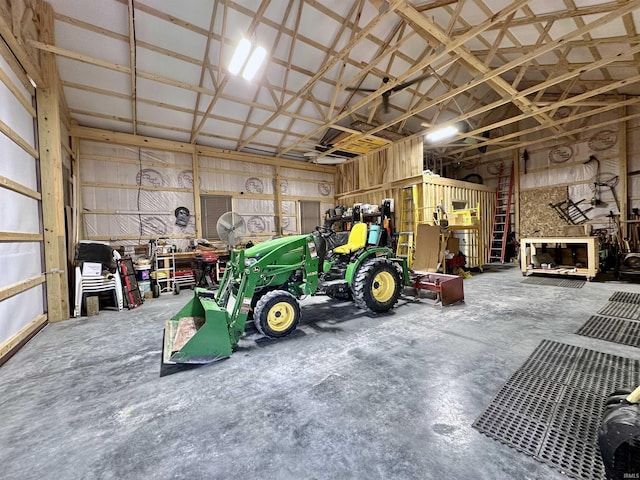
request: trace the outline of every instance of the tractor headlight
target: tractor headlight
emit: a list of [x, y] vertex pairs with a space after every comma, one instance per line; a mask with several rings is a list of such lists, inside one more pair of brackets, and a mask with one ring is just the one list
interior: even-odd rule
[[245, 258], [245, 266], [248, 267], [252, 265], [257, 262], [257, 259], [255, 257], [251, 257], [249, 258]]

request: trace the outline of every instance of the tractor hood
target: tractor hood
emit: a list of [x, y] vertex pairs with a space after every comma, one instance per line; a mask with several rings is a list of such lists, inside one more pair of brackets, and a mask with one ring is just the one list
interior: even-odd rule
[[245, 250], [245, 258], [254, 258], [259, 259], [268, 253], [279, 247], [290, 244], [296, 246], [293, 248], [298, 248], [300, 244], [301, 239], [311, 236], [310, 233], [306, 235], [297, 235], [278, 238], [260, 243]]

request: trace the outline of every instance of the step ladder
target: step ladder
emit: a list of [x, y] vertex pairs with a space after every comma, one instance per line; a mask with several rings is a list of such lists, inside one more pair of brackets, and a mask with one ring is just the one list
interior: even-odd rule
[[400, 211], [400, 221], [398, 226], [396, 252], [396, 256], [400, 258], [406, 258], [408, 267], [411, 268], [413, 261], [415, 232], [418, 224], [418, 211], [416, 207], [418, 199], [417, 185], [412, 185], [402, 189]]
[[489, 263], [505, 262], [507, 239], [510, 223], [510, 219], [513, 190], [513, 163], [505, 165], [501, 164], [498, 177], [498, 185], [496, 195], [496, 201], [494, 211], [491, 238], [491, 242], [489, 252]]

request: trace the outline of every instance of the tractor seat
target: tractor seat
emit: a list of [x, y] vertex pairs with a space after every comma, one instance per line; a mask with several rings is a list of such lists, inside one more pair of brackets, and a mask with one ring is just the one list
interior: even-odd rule
[[349, 235], [347, 244], [339, 246], [333, 249], [334, 252], [340, 254], [348, 254], [353, 252], [365, 246], [367, 239], [367, 223], [355, 223], [352, 228]]

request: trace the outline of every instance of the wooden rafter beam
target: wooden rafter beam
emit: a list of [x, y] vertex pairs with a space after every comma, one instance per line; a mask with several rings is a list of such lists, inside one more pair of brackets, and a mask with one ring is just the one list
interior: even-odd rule
[[[561, 125], [598, 115], [605, 112], [613, 110], [622, 106], [635, 105], [640, 103], [640, 99], [634, 98], [604, 105], [596, 109], [590, 109], [581, 113], [575, 113], [565, 118], [554, 120], [554, 123]], [[532, 127], [491, 139], [487, 139], [472, 146], [466, 146], [462, 148], [451, 151], [451, 155], [458, 155], [478, 148], [497, 144], [502, 145], [512, 139], [538, 132], [543, 129], [540, 125]], [[500, 128], [509, 124], [503, 120], [488, 126], [488, 130]], [[564, 106], [570, 106], [570, 103], [565, 103]], [[495, 151], [490, 152], [495, 154]]]
[[[325, 75], [325, 73], [335, 66], [339, 62], [346, 58], [352, 49], [361, 39], [365, 37], [379, 25], [387, 16], [391, 14], [395, 7], [405, 0], [392, 0], [389, 10], [379, 15], [363, 28], [358, 33], [351, 41], [347, 43], [339, 53], [331, 57], [320, 66], [318, 70], [304, 86], [299, 91], [298, 96], [302, 96], [312, 89], [316, 82]], [[294, 97], [281, 106], [278, 111], [266, 120], [264, 124], [265, 126], [269, 125], [298, 100]], [[262, 132], [262, 128], [255, 132], [240, 145], [240, 149], [242, 149]]]
[[[529, 0], [518, 0], [475, 27], [464, 35], [460, 36], [447, 45], [444, 45], [433, 53], [414, 65], [406, 72], [369, 95], [359, 102], [344, 111], [339, 115], [333, 118], [330, 126], [334, 126], [341, 120], [347, 117], [378, 97], [384, 92], [391, 89], [431, 64], [449, 56], [452, 51], [462, 45], [479, 35], [495, 22], [521, 7]], [[389, 127], [412, 115], [405, 116], [401, 116], [376, 128], [374, 133]], [[319, 130], [314, 130], [305, 137], [305, 139], [311, 138], [317, 134]], [[290, 149], [294, 148], [298, 145], [294, 143], [280, 153], [285, 153]], [[323, 153], [324, 156], [337, 150], [336, 147]], [[401, 2], [402, 6], [406, 7], [406, 2]], [[362, 134], [362, 136], [357, 138], [362, 138], [367, 134]], [[396, 3], [395, 8], [401, 7]], [[375, 3], [376, 0], [369, 0]]]
[[[539, 15], [529, 16], [513, 19], [509, 23], [509, 27], [512, 29], [516, 27], [529, 26], [539, 23], [543, 24], [549, 21], [556, 21], [594, 15], [601, 15], [613, 12], [620, 8], [620, 4], [614, 1], [605, 4], [590, 6], [573, 10], [562, 9], [557, 11]], [[455, 29], [451, 35], [455, 36], [466, 33], [471, 27]], [[503, 21], [494, 23], [488, 30], [498, 30], [502, 28]]]
[[[396, 56], [402, 46], [416, 34], [413, 32], [403, 37], [400, 36], [400, 32], [405, 24], [402, 20], [398, 21], [387, 37], [382, 45], [380, 45], [375, 55], [373, 56], [374, 60], [361, 67], [358, 73], [348, 81], [344, 82], [344, 85], [349, 85], [353, 88], [360, 88], [367, 75], [371, 72], [376, 73], [381, 79], [388, 75], [388, 68], [379, 72], [376, 71], [376, 64], [385, 56]], [[357, 93], [354, 89], [347, 97], [339, 112], [342, 113], [349, 108], [349, 103]], [[336, 85], [336, 97], [342, 90], [342, 85]], [[390, 45], [396, 35], [398, 39], [394, 45]]]
[[[224, 75], [223, 79], [219, 81], [217, 89], [206, 110], [205, 114], [201, 119], [191, 136], [191, 143], [195, 143], [198, 135], [204, 126], [208, 119], [208, 116], [216, 104], [230, 77], [228, 75]], [[251, 36], [255, 31], [271, 1], [272, 0], [262, 0], [259, 7], [254, 14], [250, 25], [246, 32], [247, 36]]]
[[[112, 38], [125, 42], [129, 42], [127, 36], [62, 14], [56, 13], [56, 20]], [[145, 49], [201, 67], [203, 62], [198, 59], [139, 40], [136, 41], [138, 49]], [[205, 34], [205, 30], [145, 5], [140, 10], [163, 21], [168, 21], [198, 35]], [[314, 1], [305, 0], [305, 4], [312, 5], [320, 11], [348, 26], [353, 26], [352, 22], [346, 22], [335, 12], [329, 9], [322, 4]], [[313, 48], [326, 50], [326, 46], [319, 43], [299, 33], [298, 40]], [[276, 22], [263, 18], [263, 24], [280, 29], [286, 35], [294, 35], [293, 31]], [[393, 54], [405, 62], [412, 63], [414, 59], [401, 52], [399, 44], [393, 47]], [[240, 13], [249, 15], [250, 10], [243, 6], [229, 0], [225, 0], [225, 10], [229, 4]], [[374, 35], [369, 34], [364, 38], [379, 46], [383, 52], [388, 46]], [[311, 78], [314, 73], [292, 63], [291, 70]], [[387, 72], [377, 71], [371, 65], [367, 65], [361, 72], [362, 78], [370, 71], [377, 74], [382, 78]], [[210, 37], [224, 46], [227, 42], [223, 35], [214, 34]], [[272, 57], [270, 61], [286, 69], [288, 62]], [[163, 77], [158, 76], [150, 79], [174, 86], [176, 84]], [[218, 72], [217, 77], [221, 77], [222, 68], [221, 63], [221, 48], [219, 48], [219, 59], [215, 68]], [[337, 83], [325, 77], [319, 80], [335, 88]], [[361, 68], [361, 63], [347, 58], [346, 63]], [[404, 42], [416, 34], [412, 32], [400, 41]], [[217, 89], [216, 75], [211, 74], [212, 80]], [[126, 4], [127, 0], [114, 0]], [[207, 94], [203, 91], [196, 91], [196, 93]], [[280, 95], [286, 92], [286, 89], [282, 89]], [[296, 91], [290, 93], [290, 95], [296, 95]], [[404, 25], [400, 20], [397, 25]], [[211, 64], [207, 67], [211, 71]], [[429, 4], [436, 8], [435, 4]], [[183, 88], [189, 88], [186, 84]], [[346, 102], [344, 108], [349, 104]], [[244, 103], [241, 99], [240, 103]]]
[[[215, 22], [216, 14], [219, 5], [219, 1], [217, 0], [213, 3], [210, 19], [204, 55], [203, 58], [199, 82], [199, 86], [203, 87], [205, 76], [209, 65], [208, 61], [211, 42]], [[190, 135], [193, 137], [196, 126], [197, 116], [202, 93], [198, 92], [196, 96], [196, 99], [193, 111], [192, 124]], [[226, 26], [226, 14], [223, 20], [223, 36]], [[221, 56], [224, 45], [221, 42], [219, 54]], [[212, 82], [215, 77], [211, 74]]]
[[129, 39], [129, 54], [130, 76], [131, 100], [132, 122], [132, 133], [137, 135], [137, 107], [136, 100], [137, 96], [136, 77], [136, 45], [135, 22], [135, 12], [133, 0], [128, 0], [128, 13]]
[[[486, 65], [469, 51], [463, 44], [453, 49], [460, 57], [462, 61], [468, 65], [472, 70], [472, 74], [479, 74], [484, 77], [487, 84], [501, 96], [508, 95], [513, 96], [519, 93], [511, 85], [499, 76], [492, 75], [492, 69]], [[416, 11], [411, 5], [405, 4], [398, 9], [399, 14], [403, 16], [407, 22], [410, 22], [423, 36], [428, 41], [435, 39], [436, 43], [447, 45], [451, 43], [454, 39], [451, 37], [434, 21]], [[514, 104], [524, 112], [538, 108], [525, 98], [514, 99]], [[552, 120], [549, 116], [541, 113], [533, 116], [538, 120], [540, 124], [547, 124]], [[506, 17], [508, 18], [512, 16], [514, 12], [512, 12]]]
[[[296, 113], [300, 113], [303, 107], [310, 97], [320, 114], [320, 118], [325, 118], [325, 112], [322, 111], [322, 108], [318, 107], [318, 102], [312, 95], [311, 90], [308, 90], [300, 99], [300, 101], [296, 109]], [[364, 4], [364, 0], [360, 0], [357, 4], [355, 2], [345, 18], [350, 19], [354, 16], [357, 19], [353, 22], [356, 26], [361, 15]], [[346, 29], [346, 24], [349, 22], [344, 22], [337, 34], [334, 37], [333, 41], [324, 58], [322, 64], [328, 62], [330, 58], [329, 52], [333, 51]], [[283, 134], [277, 148], [276, 155], [281, 150], [284, 143], [289, 136], [288, 134], [291, 130], [293, 126], [293, 119], [289, 124], [286, 130], [287, 133]], [[353, 40], [359, 29], [354, 27], [351, 31], [350, 40]]]
[[[587, 48], [593, 46], [597, 46], [617, 44], [630, 45], [640, 43], [640, 35], [634, 34], [635, 35], [623, 36], [616, 36], [605, 38], [600, 38], [588, 40], [580, 39], [567, 42], [564, 46], [571, 48]], [[532, 49], [531, 45], [518, 45], [520, 46], [506, 47], [501, 47], [498, 51], [505, 55], [518, 55], [527, 53]], [[489, 49], [473, 49], [472, 52], [475, 56], [484, 57], [489, 53]], [[543, 24], [544, 28], [547, 24]]]
[[[275, 105], [281, 105], [284, 103], [286, 87], [288, 83], [289, 74], [291, 70], [296, 43], [300, 32], [300, 23], [302, 15], [304, 0], [299, 0], [294, 27], [293, 34], [289, 45], [289, 49], [286, 68], [285, 69], [285, 76], [282, 85], [283, 86], [280, 100]], [[287, 22], [283, 20], [282, 26], [278, 31], [278, 41], [284, 32], [284, 26]], [[287, 20], [292, 4], [291, 0], [283, 17]]]
[[[568, 41], [574, 38], [580, 37], [590, 30], [600, 27], [636, 9], [640, 6], [640, 0], [632, 0], [623, 6], [620, 6], [617, 10], [602, 16], [596, 19], [584, 27], [571, 32], [561, 37], [511, 61], [493, 70], [490, 75], [479, 76], [466, 84], [451, 90], [437, 99], [427, 102], [417, 109], [411, 109], [402, 115], [363, 134], [374, 134], [381, 130], [429, 108], [465, 91], [474, 88], [482, 83], [486, 82], [489, 76], [498, 76], [539, 56], [555, 49], [563, 45]], [[505, 103], [521, 96], [521, 92], [513, 97], [503, 97]], [[488, 21], [492, 24], [499, 19], [497, 14]], [[323, 153], [324, 156], [333, 153], [337, 148], [333, 148]], [[627, 81], [615, 82], [621, 86], [631, 83]], [[353, 141], [357, 141], [360, 137], [354, 137]], [[444, 49], [451, 48], [451, 44]], [[504, 13], [505, 9], [500, 12]], [[480, 26], [475, 27], [477, 30]]]
[[[617, 125], [624, 122], [628, 122], [640, 118], [640, 113], [628, 115], [611, 120], [601, 122], [593, 125], [583, 126], [559, 135], [553, 135], [553, 134], [533, 140], [519, 142], [515, 145], [505, 146], [496, 150], [492, 150], [490, 154], [499, 154], [550, 141], [558, 140], [560, 138], [566, 137], [574, 135], [582, 134], [588, 131], [597, 130], [612, 125]], [[465, 160], [473, 160], [480, 157], [480, 155], [473, 155], [475, 156], [465, 157]]]
[[[556, 102], [546, 105], [540, 105], [540, 109], [547, 112], [553, 111], [562, 106], [570, 106], [575, 104], [579, 104], [593, 97], [597, 97], [612, 90], [624, 85], [629, 85], [640, 82], [640, 74], [631, 78], [611, 83], [606, 86], [596, 89], [587, 91], [582, 94], [571, 97], [561, 102]], [[503, 127], [507, 125], [525, 120], [532, 115], [522, 114], [479, 128], [469, 133], [476, 134], [497, 128]], [[491, 140], [487, 140], [481, 144], [478, 144], [471, 148], [465, 147], [464, 151], [481, 146], [489, 142], [496, 143]], [[566, 131], [564, 135], [566, 136]]]
[[5, 2], [0, 2], [0, 36], [4, 40], [11, 51], [31, 79], [35, 82], [38, 87], [46, 87], [47, 85], [41, 73], [40, 66], [34, 61], [21, 44], [22, 40], [15, 37], [12, 27], [7, 20], [11, 18], [11, 13], [5, 10], [5, 6], [10, 6]]
[[[257, 102], [262, 88], [265, 88], [270, 95], [276, 108], [281, 104], [285, 94], [286, 84], [286, 78], [289, 72], [287, 68], [280, 99], [276, 95], [275, 90], [269, 81], [266, 75], [261, 79], [261, 86], [256, 91], [254, 95], [253, 102]], [[242, 138], [244, 138], [246, 132], [249, 127], [248, 122], [255, 108], [250, 107], [250, 109], [239, 136], [235, 141], [237, 147], [241, 142]], [[282, 25], [285, 25], [290, 15], [294, 0], [289, 0], [289, 2], [283, 16]], [[283, 35], [283, 28], [280, 28], [276, 36], [273, 49], [276, 50], [279, 45]], [[300, 0], [297, 19], [296, 28], [298, 27], [302, 8], [302, 0]], [[293, 45], [290, 45], [290, 59], [293, 52]], [[285, 138], [283, 134], [281, 138]], [[290, 121], [293, 123], [293, 119]]]

